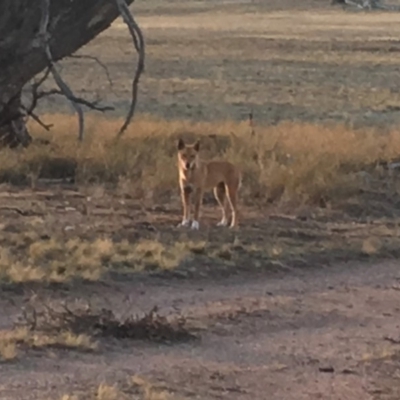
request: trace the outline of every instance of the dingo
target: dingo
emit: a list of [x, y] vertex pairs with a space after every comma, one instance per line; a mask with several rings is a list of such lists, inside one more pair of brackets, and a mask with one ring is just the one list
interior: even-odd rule
[[218, 226], [228, 226], [227, 212], [228, 202], [232, 213], [231, 228], [236, 227], [238, 222], [237, 201], [238, 193], [241, 183], [241, 174], [238, 168], [234, 165], [227, 161], [202, 161], [199, 156], [200, 145], [199, 141], [191, 145], [186, 145], [182, 139], [179, 139], [177, 148], [178, 154], [179, 182], [183, 207], [183, 217], [182, 222], [178, 225], [186, 227], [190, 225], [190, 208], [191, 198], [193, 195], [194, 209], [194, 217], [191, 225], [191, 229], [199, 229], [199, 215], [204, 192], [213, 188], [215, 197], [219, 204], [222, 210], [222, 218]]

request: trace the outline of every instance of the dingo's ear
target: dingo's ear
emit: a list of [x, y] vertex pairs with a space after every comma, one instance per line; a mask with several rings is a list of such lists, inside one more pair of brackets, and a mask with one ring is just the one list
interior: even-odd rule
[[184, 141], [180, 138], [178, 141], [178, 145], [177, 146], [178, 150], [182, 150], [185, 146], [185, 145]]
[[200, 142], [198, 139], [194, 145], [194, 149], [197, 153], [199, 151], [200, 147]]

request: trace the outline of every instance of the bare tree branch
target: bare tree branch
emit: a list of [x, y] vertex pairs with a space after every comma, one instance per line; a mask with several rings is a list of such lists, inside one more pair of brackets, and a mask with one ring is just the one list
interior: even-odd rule
[[[65, 78], [58, 61], [72, 54], [88, 43], [100, 33], [108, 28], [115, 19], [121, 15], [114, 0], [93, 0], [77, 1], [55, 0], [31, 2], [24, 0], [1, 0], [0, 45], [0, 62], [1, 66], [0, 83], [0, 139], [3, 145], [14, 147], [30, 142], [30, 136], [28, 130], [18, 128], [19, 123], [14, 124], [10, 122], [20, 119], [22, 124], [26, 124], [27, 118], [31, 117], [27, 111], [35, 111], [31, 104], [31, 99], [36, 97], [29, 94], [37, 90], [32, 87], [34, 77], [48, 68], [50, 64], [45, 49], [47, 42], [50, 47], [52, 59], [58, 72]], [[26, 137], [23, 144], [20, 139], [23, 131]], [[135, 0], [125, 0], [126, 4], [131, 4]], [[13, 133], [17, 128], [19, 136]], [[22, 107], [22, 102], [26, 108]]]
[[50, 68], [47, 68], [45, 72], [41, 78], [37, 81], [34, 82], [31, 87], [32, 97], [32, 101], [30, 106], [28, 107], [23, 107], [27, 114], [28, 114], [29, 117], [33, 112], [37, 105], [39, 99], [38, 92], [39, 87], [41, 86], [48, 77], [50, 73]]
[[32, 110], [28, 110], [24, 105], [21, 105], [22, 110], [26, 113], [26, 115], [30, 117], [42, 127], [47, 131], [48, 131], [55, 125], [51, 124], [45, 124], [36, 113], [35, 114], [32, 108]]
[[121, 137], [129, 125], [134, 115], [138, 94], [138, 86], [141, 75], [144, 71], [145, 55], [145, 44], [142, 32], [140, 28], [134, 19], [125, 0], [114, 0], [122, 17], [126, 25], [127, 25], [132, 38], [138, 55], [138, 63], [132, 83], [132, 97], [129, 110], [125, 121], [117, 134], [117, 138]]
[[[99, 106], [97, 101], [91, 102], [82, 98], [73, 95], [68, 98], [71, 102], [72, 102], [76, 104], [83, 105], [93, 110], [102, 112], [115, 110], [115, 108], [111, 106]], [[65, 96], [65, 93], [60, 90], [54, 89], [47, 91], [43, 91], [37, 94], [37, 98], [39, 99], [50, 96], [54, 95], [58, 95]]]
[[[46, 130], [50, 129], [52, 125], [45, 124], [35, 112], [39, 100], [47, 96], [56, 95], [61, 95], [68, 99], [78, 116], [79, 128], [79, 140], [83, 140], [85, 127], [84, 106], [94, 110], [103, 112], [113, 110], [115, 107], [99, 105], [99, 101], [89, 101], [75, 96], [73, 92], [61, 76], [61, 67], [56, 62], [60, 58], [58, 48], [53, 47], [53, 31], [59, 22], [63, 23], [63, 15], [67, 12], [51, 15], [53, 11], [51, 0], [40, 0], [41, 15], [38, 32], [29, 43], [29, 51], [43, 52], [45, 56], [44, 60], [47, 68], [41, 78], [31, 84], [31, 102], [27, 105], [19, 101], [17, 109], [6, 118], [12, 135], [21, 141], [24, 135], [26, 119], [30, 117]], [[115, 7], [111, 7], [109, 11], [120, 15], [128, 28], [136, 51], [138, 55], [138, 59], [132, 83], [132, 97], [126, 119], [117, 134], [117, 139], [122, 136], [129, 125], [134, 115], [137, 103], [139, 80], [144, 70], [145, 52], [145, 44], [142, 32], [132, 15], [128, 6], [133, 0], [113, 0]], [[85, 58], [97, 62], [104, 70], [111, 88], [113, 84], [107, 67], [98, 58], [88, 55], [72, 55], [65, 54], [64, 56], [81, 59]], [[41, 86], [51, 73], [58, 89], [45, 91], [38, 91]]]
[[49, 43], [49, 39], [50, 39], [48, 30], [50, 17], [49, 18], [50, 6], [50, 0], [42, 0], [42, 14], [39, 32], [39, 36], [42, 38], [42, 44], [49, 64], [49, 68], [54, 80], [67, 99], [71, 102], [72, 107], [74, 108], [78, 115], [79, 129], [79, 133], [78, 137], [81, 142], [83, 140], [84, 132], [84, 113], [82, 109], [79, 104], [74, 101], [75, 96], [74, 96], [72, 91], [69, 87], [63, 80], [56, 67], [51, 51]]
[[42, 121], [38, 115], [33, 112], [31, 112], [30, 115], [31, 118], [47, 131], [51, 131], [49, 130], [55, 125], [51, 124], [46, 124]]
[[[44, 91], [38, 92], [39, 87], [41, 86], [48, 77], [52, 69], [47, 68], [45, 72], [41, 78], [33, 83], [31, 87], [32, 97], [32, 101], [29, 107], [22, 105], [21, 104], [21, 108], [28, 117], [30, 117], [42, 127], [48, 131], [53, 127], [53, 124], [47, 124], [43, 122], [40, 118], [34, 111], [37, 106], [39, 100], [45, 97], [53, 95], [60, 95], [64, 96], [64, 93], [59, 90], [54, 89], [49, 91]], [[108, 106], [99, 106], [97, 102], [91, 102], [84, 99], [73, 96], [72, 101], [85, 106], [92, 110], [100, 111], [101, 112], [110, 111], [114, 110], [114, 107]], [[99, 62], [99, 63], [106, 71], [107, 76], [109, 77], [108, 70], [106, 66], [102, 63], [95, 57], [87, 56], [76, 56], [76, 58], [87, 58], [92, 59]]]
[[94, 61], [103, 69], [105, 73], [110, 86], [113, 87], [113, 82], [110, 75], [109, 71], [106, 65], [96, 57], [95, 56], [85, 55], [70, 55], [69, 58], [82, 59], [86, 59]]

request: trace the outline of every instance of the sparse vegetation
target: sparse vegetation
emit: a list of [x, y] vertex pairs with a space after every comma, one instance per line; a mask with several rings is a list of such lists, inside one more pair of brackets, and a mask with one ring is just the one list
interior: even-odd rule
[[105, 273], [112, 270], [124, 273], [159, 270], [170, 270], [179, 267], [184, 261], [197, 254], [204, 254], [206, 242], [181, 241], [170, 243], [164, 243], [156, 239], [141, 239], [134, 243], [130, 243], [126, 240], [116, 242], [108, 238], [91, 240], [76, 238], [71, 239], [42, 237], [35, 231], [25, 231], [25, 233], [0, 235], [0, 239], [8, 246], [0, 251], [0, 276], [4, 282], [19, 284], [30, 282], [55, 283], [67, 282], [74, 279], [93, 281], [100, 279]]
[[0, 361], [10, 361], [18, 357], [19, 352], [28, 352], [32, 350], [51, 349], [64, 349], [84, 351], [93, 351], [98, 349], [99, 340], [106, 338], [127, 339], [166, 343], [181, 342], [193, 340], [197, 337], [189, 328], [184, 317], [178, 315], [162, 316], [155, 307], [143, 315], [129, 317], [124, 319], [118, 318], [112, 310], [105, 308], [97, 310], [90, 306], [82, 307], [69, 307], [65, 305], [55, 306], [51, 304], [41, 303], [28, 306], [12, 329], [0, 331]]
[[4, 335], [0, 340], [0, 361], [9, 361], [15, 359], [17, 355], [17, 347], [15, 341], [15, 339], [10, 337], [9, 335]]
[[75, 334], [69, 331], [46, 332], [39, 330], [30, 330], [25, 327], [17, 327], [13, 329], [0, 331], [0, 361], [11, 361], [18, 357], [19, 351], [24, 351], [54, 348], [85, 351], [92, 351], [96, 349], [97, 345], [90, 337], [84, 334]]
[[136, 375], [123, 384], [113, 384], [101, 383], [98, 387], [93, 390], [88, 390], [83, 396], [75, 395], [64, 395], [60, 400], [139, 400], [184, 400], [180, 397], [176, 397], [172, 395], [164, 388], [160, 388], [149, 380], [140, 376]]
[[195, 339], [196, 335], [188, 329], [185, 318], [179, 315], [173, 315], [165, 316], [160, 314], [157, 307], [153, 307], [150, 311], [141, 315], [135, 315], [123, 318], [117, 317], [114, 311], [110, 309], [97, 309], [88, 304], [84, 307], [69, 307], [65, 305], [56, 306], [43, 303], [30, 308], [29, 312], [25, 311], [16, 330], [19, 334], [14, 335], [19, 343], [23, 337], [27, 336], [27, 332], [41, 333], [47, 336], [63, 337], [66, 346], [72, 345], [75, 341], [69, 337], [76, 337], [76, 344], [88, 342], [87, 338], [107, 338], [111, 337], [120, 339], [147, 340], [155, 342], [180, 342]]
[[205, 123], [171, 122], [146, 120], [138, 121], [121, 142], [113, 143], [112, 136], [105, 133], [114, 131], [120, 122], [96, 119], [91, 125], [91, 136], [82, 146], [69, 134], [70, 116], [50, 116], [49, 120], [55, 119], [61, 128], [51, 142], [56, 144], [47, 146], [37, 145], [20, 152], [3, 150], [1, 154], [0, 178], [5, 183], [36, 182], [40, 179], [53, 179], [68, 178], [82, 185], [98, 184], [111, 185], [130, 196], [147, 202], [158, 203], [168, 201], [177, 196], [177, 178], [175, 152], [177, 137], [201, 137], [204, 158], [227, 157], [240, 165], [244, 174], [242, 197], [247, 204], [265, 205], [269, 202], [284, 202], [296, 205], [307, 203], [319, 205], [321, 200], [329, 202], [343, 199], [357, 192], [366, 185], [362, 170], [376, 178], [375, 165], [398, 158], [400, 154], [400, 137], [397, 130], [384, 134], [372, 129], [354, 130], [342, 126], [328, 127], [304, 123], [284, 123], [274, 127], [258, 127], [255, 136], [251, 136], [247, 123], [222, 122], [218, 123]]

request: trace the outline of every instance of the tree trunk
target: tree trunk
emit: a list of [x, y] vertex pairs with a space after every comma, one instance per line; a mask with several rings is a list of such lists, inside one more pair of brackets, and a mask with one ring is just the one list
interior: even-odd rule
[[0, 115], [0, 138], [1, 144], [13, 148], [21, 145], [25, 147], [28, 146], [32, 139], [26, 128], [24, 117], [21, 113], [21, 92], [14, 97], [4, 106]]
[[[27, 145], [30, 141], [30, 137], [24, 122], [24, 117], [21, 113], [20, 106], [22, 87], [36, 75], [48, 66], [48, 60], [38, 37], [42, 13], [41, 0], [0, 0], [0, 139], [10, 145]], [[91, 40], [108, 27], [118, 17], [119, 13], [114, 0], [50, 0], [49, 42], [54, 61], [58, 60], [73, 53]], [[131, 4], [134, 0], [126, 0], [127, 4]]]

